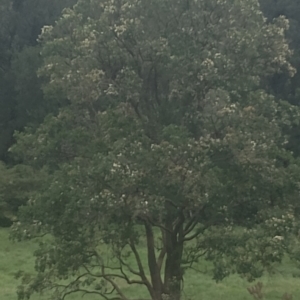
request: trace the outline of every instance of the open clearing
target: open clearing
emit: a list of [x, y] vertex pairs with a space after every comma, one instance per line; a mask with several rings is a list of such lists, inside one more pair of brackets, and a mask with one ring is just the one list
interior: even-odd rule
[[[217, 284], [211, 278], [209, 270], [209, 263], [203, 262], [196, 267], [202, 271], [207, 270], [205, 274], [197, 273], [193, 271], [189, 271], [186, 276], [184, 282], [184, 287], [183, 300], [249, 300], [253, 299], [248, 293], [246, 288], [252, 285], [237, 276], [232, 276]], [[17, 300], [16, 289], [19, 281], [14, 278], [14, 275], [19, 269], [34, 272], [34, 261], [33, 252], [37, 245], [33, 242], [28, 242], [14, 243], [9, 240], [9, 230], [0, 228], [0, 300]], [[264, 284], [264, 291], [267, 299], [273, 300], [280, 299], [285, 292], [293, 294], [293, 299], [300, 299], [300, 269], [290, 262], [286, 261], [283, 265], [278, 266], [276, 274], [271, 276], [266, 274], [261, 280]], [[140, 296], [147, 297], [146, 291], [129, 288], [125, 288], [129, 294], [136, 298]], [[89, 295], [84, 298], [79, 295], [73, 295], [66, 299], [73, 300], [85, 299], [92, 300], [99, 299], [99, 297]], [[37, 295], [31, 298], [34, 300], [43, 300], [48, 298], [44, 296]]]

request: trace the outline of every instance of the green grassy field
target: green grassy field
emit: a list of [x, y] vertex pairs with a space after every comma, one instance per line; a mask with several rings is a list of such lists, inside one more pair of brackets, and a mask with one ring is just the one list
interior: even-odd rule
[[[13, 275], [20, 269], [34, 272], [34, 259], [32, 254], [37, 245], [32, 242], [12, 243], [8, 238], [9, 233], [7, 229], [0, 229], [0, 300], [17, 300], [16, 289], [18, 282]], [[236, 276], [232, 276], [217, 284], [207, 275], [189, 271], [184, 282], [184, 287], [183, 300], [249, 300], [253, 299], [248, 293], [246, 289], [250, 284]], [[286, 292], [293, 294], [293, 299], [300, 299], [300, 277], [296, 276], [300, 271], [295, 265], [287, 261], [279, 266], [276, 274], [271, 276], [264, 276], [261, 280], [264, 284], [264, 291], [267, 299], [275, 300], [280, 298]], [[130, 296], [139, 297], [147, 297], [147, 293], [143, 290], [138, 290], [130, 288], [124, 286], [124, 288]], [[208, 263], [204, 262], [196, 268], [204, 270], [209, 267]], [[37, 295], [31, 298], [34, 300], [43, 300], [48, 298], [45, 296]], [[80, 295], [72, 295], [68, 300], [76, 300], [83, 299]], [[84, 299], [93, 300], [100, 297], [87, 296]]]

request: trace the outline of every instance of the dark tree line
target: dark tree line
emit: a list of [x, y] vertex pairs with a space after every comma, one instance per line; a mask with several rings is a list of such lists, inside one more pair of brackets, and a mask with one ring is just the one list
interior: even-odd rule
[[[287, 33], [287, 37], [291, 48], [294, 52], [291, 62], [297, 71], [296, 75], [291, 78], [286, 74], [276, 74], [269, 83], [270, 91], [279, 99], [284, 99], [295, 105], [300, 105], [300, 37], [299, 33], [300, 29], [300, 2], [292, 0], [260, 0], [262, 10], [269, 21], [283, 14], [289, 21], [290, 27]], [[300, 126], [296, 126], [289, 132], [290, 136], [290, 139], [288, 147], [298, 156], [300, 155]]]
[[54, 102], [49, 101], [45, 101], [41, 87], [42, 81], [37, 77], [36, 72], [41, 63], [39, 46], [37, 40], [43, 26], [54, 24], [55, 20], [61, 15], [61, 11], [65, 8], [73, 5], [77, 1], [71, 0], [2, 0], [0, 6], [0, 160], [9, 162], [8, 151], [9, 147], [14, 143], [13, 134], [15, 130], [21, 130], [26, 126], [35, 126], [41, 122], [47, 113], [54, 111], [57, 108]]
[[[35, 185], [26, 179], [30, 177], [34, 178], [34, 174], [24, 168], [14, 167], [17, 163], [9, 154], [9, 148], [13, 145], [15, 141], [13, 136], [15, 131], [21, 131], [27, 126], [35, 128], [41, 123], [46, 115], [57, 110], [58, 106], [51, 98], [45, 99], [42, 89], [42, 82], [37, 75], [37, 71], [41, 64], [40, 49], [37, 40], [43, 26], [53, 24], [59, 17], [63, 9], [72, 5], [77, 2], [74, 0], [2, 0], [0, 3], [0, 165], [0, 226], [6, 226], [11, 224], [11, 218], [16, 212], [19, 206], [27, 202], [27, 190]], [[6, 165], [13, 168], [6, 172], [7, 168]]]

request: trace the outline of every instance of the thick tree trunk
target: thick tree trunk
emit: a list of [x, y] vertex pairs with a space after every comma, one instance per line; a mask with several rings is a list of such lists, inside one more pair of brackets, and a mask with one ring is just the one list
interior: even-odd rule
[[146, 235], [147, 243], [147, 249], [148, 263], [151, 279], [151, 281], [153, 289], [152, 300], [163, 300], [162, 297], [162, 288], [163, 286], [159, 267], [157, 263], [155, 252], [155, 247], [154, 236], [153, 232], [152, 227], [149, 223], [145, 222]]
[[[148, 264], [151, 280], [151, 287], [149, 290], [152, 300], [181, 300], [181, 295], [183, 274], [181, 266], [183, 253], [184, 234], [184, 230], [183, 226], [184, 222], [184, 216], [181, 210], [174, 210], [174, 207], [168, 203], [166, 203], [166, 211], [168, 212], [165, 220], [160, 228], [162, 232], [163, 248], [157, 258], [156, 253], [152, 223], [148, 220], [144, 220], [147, 245], [147, 252]], [[164, 272], [164, 279], [162, 282], [161, 273], [164, 259], [165, 257]]]
[[183, 244], [182, 240], [183, 228], [183, 221], [177, 228], [173, 229], [171, 224], [167, 224], [168, 228], [172, 228], [172, 232], [166, 232], [165, 240], [166, 250], [165, 276], [164, 279], [164, 293], [169, 296], [169, 300], [180, 300], [181, 296], [182, 282], [182, 270], [181, 266], [183, 251]]
[[173, 245], [175, 246], [171, 252], [167, 253], [166, 265], [165, 266], [164, 293], [168, 295], [170, 299], [175, 300], [180, 300], [181, 296], [182, 282], [182, 271], [181, 267], [182, 249], [181, 245], [176, 244], [178, 245]]

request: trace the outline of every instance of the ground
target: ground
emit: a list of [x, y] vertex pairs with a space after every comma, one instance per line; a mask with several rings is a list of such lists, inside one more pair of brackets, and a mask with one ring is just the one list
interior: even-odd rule
[[[254, 300], [248, 293], [246, 288], [251, 285], [243, 280], [236, 276], [232, 276], [217, 284], [213, 281], [209, 275], [209, 264], [203, 262], [196, 268], [203, 270], [205, 274], [200, 274], [193, 271], [188, 272], [184, 282], [184, 287], [183, 300]], [[32, 254], [37, 245], [32, 242], [28, 242], [14, 243], [9, 240], [9, 229], [0, 229], [0, 300], [17, 300], [16, 289], [18, 282], [13, 275], [20, 269], [34, 272], [34, 259]], [[300, 299], [300, 270], [292, 263], [286, 260], [283, 264], [277, 267], [277, 271], [275, 275], [266, 275], [261, 280], [264, 285], [264, 289], [266, 296], [266, 300], [272, 300], [281, 299], [282, 295], [286, 292], [293, 294], [293, 299]], [[142, 290], [132, 290], [131, 287], [128, 291], [134, 298], [141, 297], [147, 297], [147, 294]], [[83, 299], [80, 295], [73, 295], [67, 300], [76, 300]], [[32, 300], [43, 300], [48, 297], [36, 295]], [[99, 298], [88, 295], [86, 299], [91, 300], [95, 300]]]

